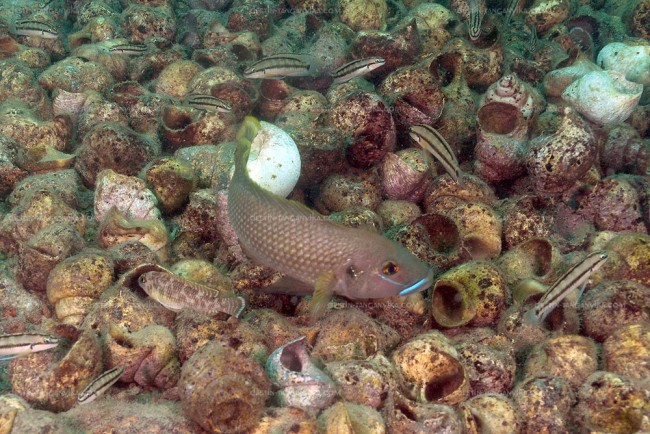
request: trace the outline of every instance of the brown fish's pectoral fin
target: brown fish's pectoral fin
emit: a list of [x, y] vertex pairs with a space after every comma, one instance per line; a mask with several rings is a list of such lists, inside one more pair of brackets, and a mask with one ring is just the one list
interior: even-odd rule
[[327, 310], [327, 307], [333, 293], [333, 289], [336, 283], [336, 277], [334, 273], [330, 271], [327, 271], [320, 274], [316, 280], [313, 294], [310, 306], [310, 315], [313, 320], [321, 318]]
[[313, 291], [313, 286], [305, 283], [289, 276], [284, 275], [280, 280], [269, 286], [261, 289], [262, 292], [271, 293], [275, 293], [301, 296], [311, 294]]

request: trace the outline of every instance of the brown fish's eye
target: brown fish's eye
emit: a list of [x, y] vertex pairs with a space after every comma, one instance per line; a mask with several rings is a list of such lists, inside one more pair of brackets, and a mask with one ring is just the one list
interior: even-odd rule
[[392, 275], [398, 272], [399, 270], [399, 265], [392, 261], [386, 261], [383, 266], [382, 273], [385, 275]]

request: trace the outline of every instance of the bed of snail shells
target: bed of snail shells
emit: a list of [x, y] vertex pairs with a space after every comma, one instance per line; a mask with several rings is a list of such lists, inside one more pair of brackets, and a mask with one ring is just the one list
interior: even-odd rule
[[[177, 432], [327, 433], [440, 432], [648, 432], [647, 376], [650, 267], [648, 156], [647, 42], [630, 39], [650, 36], [648, 0], [534, 0], [502, 30], [505, 2], [478, 1], [486, 13], [478, 40], [467, 39], [468, 2], [429, 3], [346, 0], [337, 6], [324, 1], [289, 0], [285, 6], [261, 0], [233, 1], [53, 1], [35, 10], [35, 3], [21, 0], [0, 7], [5, 22], [13, 14], [56, 26], [59, 37], [18, 36], [0, 27], [0, 198], [0, 251], [3, 257], [0, 291], [3, 333], [43, 331], [64, 339], [57, 349], [13, 360], [7, 370], [13, 393], [0, 396], [0, 431], [13, 424], [14, 432], [127, 430]], [[335, 298], [318, 326], [307, 322], [308, 299], [256, 291], [281, 279], [279, 274], [246, 261], [223, 220], [236, 136], [242, 118], [252, 113], [286, 131], [300, 150], [302, 173], [292, 197], [347, 225], [369, 228], [397, 241], [434, 267], [438, 280], [431, 290], [408, 297], [351, 301]], [[147, 297], [134, 282], [145, 269], [171, 270], [187, 279], [243, 294], [248, 304], [243, 320], [170, 311]], [[303, 336], [310, 363], [332, 378], [337, 398], [319, 384], [308, 412], [286, 406], [262, 369], [268, 355]], [[577, 307], [563, 302], [541, 327], [523, 322], [522, 315], [584, 251], [607, 250], [609, 261], [592, 277]], [[241, 77], [247, 64], [280, 52], [317, 53], [323, 76], [257, 81]], [[407, 129], [416, 122], [432, 125], [446, 138], [461, 163], [461, 183], [456, 183], [421, 149], [413, 147]], [[102, 371], [122, 364], [126, 374], [101, 399], [72, 409], [78, 391]], [[351, 59], [383, 56], [385, 66], [347, 83], [332, 85], [328, 74]], [[232, 113], [216, 113], [184, 105], [189, 93], [212, 95], [232, 104]], [[121, 43], [144, 43], [147, 53], [131, 56], [108, 50]], [[444, 322], [460, 310], [458, 325]], [[609, 105], [590, 104], [604, 94]], [[144, 404], [139, 391], [153, 394]]]

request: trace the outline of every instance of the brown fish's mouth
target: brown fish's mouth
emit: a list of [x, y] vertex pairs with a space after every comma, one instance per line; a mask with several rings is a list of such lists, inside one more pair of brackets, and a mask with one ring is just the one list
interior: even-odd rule
[[401, 296], [409, 295], [409, 294], [418, 292], [423, 290], [427, 288], [433, 284], [433, 269], [429, 269], [428, 274], [423, 278], [414, 283], [402, 290], [399, 294]]

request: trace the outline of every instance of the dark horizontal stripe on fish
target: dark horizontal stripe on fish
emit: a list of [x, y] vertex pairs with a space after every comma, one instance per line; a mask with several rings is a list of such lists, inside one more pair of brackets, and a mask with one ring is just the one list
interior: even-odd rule
[[378, 58], [366, 58], [362, 59], [358, 59], [350, 62], [342, 66], [335, 70], [331, 74], [333, 78], [339, 78], [346, 75], [350, 74], [356, 71], [378, 63], [384, 64], [382, 58], [380, 63]]

